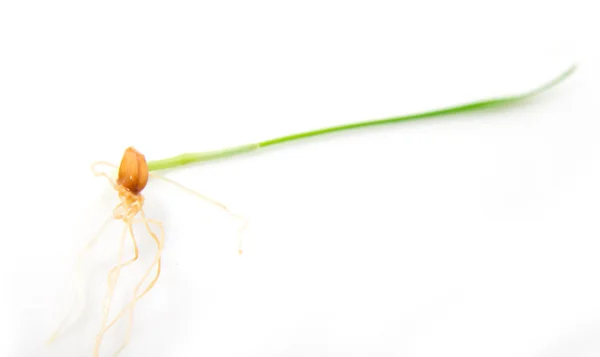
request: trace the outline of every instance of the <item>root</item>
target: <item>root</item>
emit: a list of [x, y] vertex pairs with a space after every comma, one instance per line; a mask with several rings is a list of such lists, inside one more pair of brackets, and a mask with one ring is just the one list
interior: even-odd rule
[[150, 172], [150, 177], [158, 179], [164, 181], [173, 185], [195, 196], [216, 206], [220, 208], [226, 212], [232, 217], [237, 220], [241, 222], [241, 226], [238, 230], [238, 252], [241, 256], [242, 252], [242, 237], [245, 230], [248, 224], [247, 220], [243, 216], [236, 214], [231, 211], [223, 204], [218, 201], [198, 192], [187, 187], [173, 180], [167, 178], [163, 176]]
[[[99, 336], [103, 335], [121, 319], [128, 311], [128, 325], [125, 340], [113, 355], [116, 356], [126, 347], [130, 340], [133, 321], [133, 313], [135, 306], [139, 300], [149, 292], [155, 285], [161, 273], [161, 259], [165, 235], [162, 223], [154, 220], [147, 219], [142, 209], [140, 213], [143, 222], [146, 229], [157, 245], [157, 252], [154, 260], [136, 287], [135, 287], [132, 300], [117, 314], [113, 320], [109, 323], [100, 331]], [[138, 295], [140, 289], [156, 265], [157, 268], [155, 276], [142, 293]], [[152, 230], [149, 225], [150, 223], [155, 224], [160, 230], [160, 236], [157, 236]]]
[[[106, 178], [114, 189], [119, 193], [120, 202], [113, 210], [112, 218], [123, 221], [126, 225], [122, 232], [118, 254], [117, 264], [108, 272], [107, 290], [104, 300], [100, 330], [97, 335], [93, 353], [93, 357], [99, 357], [101, 347], [105, 334], [122, 318], [127, 314], [127, 327], [125, 339], [112, 356], [117, 356], [130, 342], [133, 323], [133, 315], [136, 304], [154, 287], [160, 276], [165, 233], [161, 222], [153, 220], [147, 218], [143, 210], [144, 198], [139, 192], [132, 193], [124, 187], [119, 184], [106, 172], [97, 169], [101, 164], [117, 170], [117, 166], [107, 162], [97, 162], [92, 165], [92, 170], [95, 176]], [[157, 247], [155, 258], [139, 282], [134, 289], [132, 298], [109, 323], [112, 302], [120, 275], [121, 269], [139, 259], [139, 249], [133, 229], [133, 224], [138, 213], [147, 232], [153, 239]], [[235, 219], [241, 221], [242, 225], [238, 232], [238, 252], [242, 255], [242, 233], [247, 225], [247, 221], [241, 216], [233, 213], [223, 204], [213, 199], [188, 188], [172, 180], [149, 172], [151, 177], [170, 183], [187, 192], [222, 209]], [[123, 252], [127, 230], [132, 240], [134, 249], [134, 256], [129, 260], [123, 263]], [[153, 278], [144, 289], [140, 291], [156, 266], [156, 271]], [[160, 231], [159, 236], [151, 229], [150, 225], [155, 225]]]
[[[107, 292], [105, 296], [103, 307], [103, 312], [102, 325], [103, 327], [106, 323], [110, 311], [110, 307], [114, 293], [118, 280], [121, 268], [123, 264], [121, 263], [126, 234], [127, 232], [127, 227], [125, 227], [122, 232], [119, 249], [118, 256], [118, 263], [110, 271], [108, 275]], [[94, 357], [98, 357], [103, 335], [98, 334], [94, 350]]]
[[67, 328], [68, 321], [70, 320], [75, 308], [76, 303], [83, 295], [83, 305], [73, 323], [77, 322], [81, 316], [81, 314], [87, 304], [85, 297], [85, 289], [87, 281], [82, 277], [82, 266], [84, 258], [87, 252], [93, 248], [108, 225], [113, 219], [113, 217], [109, 217], [103, 224], [97, 232], [87, 244], [80, 252], [77, 259], [75, 270], [75, 295], [72, 301], [71, 306], [67, 314], [59, 324], [46, 343], [50, 344], [54, 342], [58, 336], [62, 334]]
[[109, 182], [113, 188], [113, 189], [118, 190], [118, 187], [116, 183], [106, 172], [98, 171], [95, 167], [102, 165], [110, 167], [114, 169], [118, 168], [117, 167], [111, 163], [102, 161], [99, 161], [92, 164], [91, 169], [95, 177], [105, 177]]
[[[96, 336], [96, 342], [94, 350], [94, 355], [95, 357], [99, 356], [100, 347], [105, 333], [108, 328], [105, 327], [110, 313], [110, 308], [120, 273], [122, 268], [136, 261], [139, 257], [139, 252], [138, 245], [133, 232], [132, 223], [128, 222], [126, 226], [123, 230], [118, 256], [118, 264], [111, 269], [108, 274], [108, 287], [103, 310], [103, 315], [100, 333]], [[122, 259], [122, 254], [124, 246], [125, 237], [128, 230], [132, 240], [134, 249], [134, 256], [129, 260], [124, 263], [121, 263]]]
[[[164, 245], [164, 235], [165, 237], [164, 229], [161, 222], [149, 219], [146, 218], [143, 212], [141, 212], [143, 222], [148, 233], [150, 234], [157, 244], [157, 254], [154, 261], [151, 265], [147, 272], [136, 287], [133, 294], [133, 298], [129, 304], [122, 310], [122, 314], [115, 319], [115, 321], [126, 312], [129, 311], [128, 318], [128, 325], [125, 339], [121, 345], [112, 356], [115, 357], [127, 346], [131, 338], [131, 334], [133, 322], [133, 314], [135, 306], [140, 299], [152, 289], [159, 277], [161, 270], [161, 261], [162, 249]], [[156, 275], [142, 294], [138, 296], [138, 292], [143, 283], [147, 278], [149, 274], [155, 265], [157, 266]], [[158, 238], [154, 232], [149, 228], [149, 223], [154, 224], [160, 229], [160, 238]]]

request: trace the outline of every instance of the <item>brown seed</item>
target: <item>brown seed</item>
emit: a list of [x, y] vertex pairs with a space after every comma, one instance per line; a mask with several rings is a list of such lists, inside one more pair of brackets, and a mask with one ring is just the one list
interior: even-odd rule
[[147, 163], [145, 157], [139, 152], [132, 147], [128, 147], [125, 151], [119, 167], [117, 183], [125, 188], [134, 194], [138, 194], [143, 190], [147, 183], [149, 174]]

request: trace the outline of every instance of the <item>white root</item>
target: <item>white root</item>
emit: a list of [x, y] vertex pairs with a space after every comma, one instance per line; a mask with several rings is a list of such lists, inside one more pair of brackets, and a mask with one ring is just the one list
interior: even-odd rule
[[[82, 313], [85, 309], [87, 302], [85, 296], [87, 281], [83, 276], [82, 267], [85, 255], [96, 245], [101, 235], [114, 218], [111, 215], [103, 224], [97, 232], [80, 252], [76, 262], [74, 275], [75, 294], [70, 305], [70, 308], [66, 315], [59, 324], [47, 341], [48, 345], [52, 343], [69, 328], [68, 327], [77, 322], [80, 318]], [[82, 297], [82, 306], [77, 313], [76, 316], [71, 324], [68, 323], [72, 318], [77, 303]]]

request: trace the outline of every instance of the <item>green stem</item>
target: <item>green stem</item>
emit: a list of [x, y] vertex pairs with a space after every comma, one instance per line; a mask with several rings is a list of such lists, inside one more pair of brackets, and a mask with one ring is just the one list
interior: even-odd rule
[[150, 171], [167, 169], [194, 163], [211, 160], [233, 156], [239, 154], [248, 152], [259, 148], [259, 144], [248, 144], [212, 151], [193, 153], [185, 153], [173, 157], [160, 160], [156, 160], [148, 162], [148, 167]]
[[161, 160], [150, 161], [148, 164], [150, 171], [165, 169], [211, 160], [228, 157], [256, 150], [265, 147], [305, 138], [336, 132], [364, 127], [393, 123], [415, 119], [427, 118], [460, 113], [507, 105], [515, 103], [536, 95], [550, 88], [559, 83], [571, 75], [577, 67], [574, 65], [551, 81], [531, 91], [517, 95], [483, 100], [455, 106], [431, 111], [418, 113], [402, 116], [358, 122], [314, 130], [285, 136], [263, 141], [258, 143], [247, 144], [213, 151], [194, 153], [188, 153]]

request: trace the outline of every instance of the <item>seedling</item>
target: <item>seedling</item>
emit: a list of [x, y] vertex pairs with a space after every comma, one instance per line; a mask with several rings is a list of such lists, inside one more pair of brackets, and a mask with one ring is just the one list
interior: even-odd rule
[[[158, 175], [153, 172], [206, 161], [229, 157], [296, 140], [347, 130], [394, 123], [416, 119], [436, 117], [498, 107], [506, 107], [534, 96], [550, 88], [564, 80], [575, 71], [577, 67], [573, 66], [553, 80], [531, 91], [516, 95], [484, 100], [431, 111], [389, 118], [352, 123], [289, 135], [255, 143], [231, 147], [214, 151], [183, 154], [169, 158], [147, 162], [144, 156], [134, 148], [127, 148], [118, 167], [106, 162], [97, 162], [91, 167], [94, 175], [106, 178], [118, 195], [120, 203], [114, 208], [110, 220], [121, 221], [124, 225], [121, 235], [116, 264], [108, 271], [107, 289], [102, 310], [101, 325], [94, 344], [93, 356], [98, 357], [105, 333], [127, 314], [127, 330], [125, 340], [113, 355], [115, 356], [121, 352], [130, 340], [135, 305], [157, 284], [161, 271], [161, 261], [165, 238], [165, 233], [161, 222], [147, 218], [144, 209], [145, 200], [142, 193], [148, 182], [149, 178], [163, 180], [215, 205], [236, 217], [241, 219], [229, 211], [226, 206], [214, 200], [164, 177]], [[135, 286], [132, 298], [113, 319], [109, 320], [113, 295], [122, 269], [138, 260], [139, 256], [138, 244], [133, 228], [133, 223], [138, 221], [142, 223], [146, 231], [152, 238], [156, 245], [156, 252], [152, 262], [141, 279]], [[123, 263], [123, 249], [127, 236], [131, 239], [134, 250], [134, 256]], [[116, 180], [107, 173], [97, 168], [101, 166], [119, 170]], [[50, 342], [63, 331], [72, 310], [51, 337]], [[94, 245], [99, 235], [107, 225], [108, 221], [86, 247], [79, 258]], [[153, 279], [143, 288], [145, 282], [154, 270]], [[78, 296], [82, 293], [84, 285], [79, 285], [77, 291]], [[241, 237], [239, 251], [241, 255]]]

